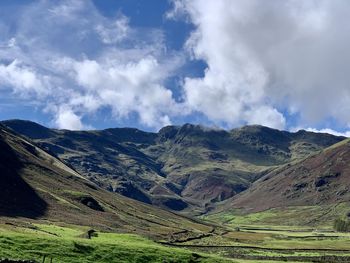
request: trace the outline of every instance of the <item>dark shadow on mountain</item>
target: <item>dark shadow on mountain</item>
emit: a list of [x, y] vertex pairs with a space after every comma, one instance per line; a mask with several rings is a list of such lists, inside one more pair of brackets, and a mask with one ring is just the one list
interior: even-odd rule
[[37, 218], [44, 215], [47, 208], [47, 203], [41, 198], [38, 195], [30, 185], [22, 179], [20, 172], [23, 168], [23, 164], [18, 157], [13, 149], [5, 142], [4, 142], [0, 135], [0, 216]]

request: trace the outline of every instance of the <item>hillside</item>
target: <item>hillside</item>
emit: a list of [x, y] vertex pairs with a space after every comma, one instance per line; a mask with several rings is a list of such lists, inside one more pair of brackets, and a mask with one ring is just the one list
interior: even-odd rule
[[9, 128], [31, 139], [43, 149], [62, 160], [68, 165], [89, 180], [103, 188], [143, 202], [178, 211], [186, 211], [192, 214], [200, 213], [206, 210], [208, 205], [228, 199], [245, 190], [255, 181], [273, 169], [290, 162], [298, 161], [331, 145], [340, 141], [345, 138], [326, 134], [321, 134], [302, 131], [294, 133], [276, 130], [261, 126], [247, 126], [229, 131], [212, 129], [189, 124], [165, 127], [157, 133], [151, 133], [129, 128], [120, 128], [97, 131], [73, 131], [49, 129], [32, 122], [16, 120], [2, 122]]
[[0, 223], [13, 224], [48, 222], [86, 226], [105, 231], [133, 233], [151, 237], [156, 239], [167, 238], [173, 233], [184, 231], [189, 235], [212, 231], [211, 227], [160, 209], [142, 203], [102, 189], [87, 180], [57, 159], [34, 145], [29, 141], [14, 134], [6, 128], [0, 125], [0, 150], [1, 154], [0, 163], [1, 174], [0, 179]]
[[323, 227], [333, 225], [336, 218], [343, 217], [349, 217], [350, 213], [349, 204], [350, 206], [350, 140], [346, 139], [301, 161], [285, 165], [267, 174], [258, 180], [247, 190], [211, 208], [212, 209], [205, 217], [216, 222], [222, 222], [232, 225], [236, 225], [241, 223], [255, 225], [273, 225], [298, 226]]
[[279, 207], [304, 206], [334, 205], [343, 202], [350, 202], [350, 141], [347, 139], [341, 142], [307, 158], [294, 164], [289, 164], [273, 171], [264, 176], [255, 182], [250, 189], [232, 199], [227, 201], [226, 207], [243, 208], [248, 211], [256, 212]]
[[[247, 189], [257, 179], [270, 170], [289, 162], [302, 159], [310, 154], [318, 151], [342, 139], [331, 135], [310, 133], [302, 131], [295, 133], [280, 131], [261, 126], [248, 126], [230, 131], [205, 129], [199, 126], [185, 125], [181, 127], [168, 127], [160, 130], [159, 135], [162, 143], [148, 150], [156, 148], [163, 149], [158, 158], [164, 164], [163, 170], [169, 180], [181, 186], [181, 195], [191, 200], [200, 200], [206, 204], [218, 202], [229, 198]], [[168, 130], [167, 134], [163, 130]]]

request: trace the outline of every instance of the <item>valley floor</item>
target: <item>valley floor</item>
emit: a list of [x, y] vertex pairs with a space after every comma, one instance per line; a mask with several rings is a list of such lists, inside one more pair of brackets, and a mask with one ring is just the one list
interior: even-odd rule
[[42, 263], [45, 256], [47, 262], [65, 262], [124, 262], [147, 263], [151, 262], [170, 263], [181, 262], [185, 263], [204, 262], [239, 262], [243, 263], [262, 262], [350, 262], [350, 233], [341, 233], [333, 232], [330, 227], [315, 229], [308, 227], [297, 226], [293, 227], [266, 225], [238, 225], [234, 224], [216, 228], [209, 234], [192, 237], [154, 241], [134, 234], [97, 232], [89, 240], [87, 237], [88, 227], [70, 225], [41, 221], [37, 223], [23, 223], [23, 220], [2, 220], [0, 224], [0, 258], [34, 260]]
[[350, 233], [337, 233], [327, 229], [321, 229], [317, 230], [294, 227], [290, 229], [279, 226], [241, 226], [238, 231], [229, 231], [225, 232], [220, 235], [206, 237], [174, 245], [177, 247], [186, 247], [198, 252], [204, 251], [225, 257], [237, 259], [246, 259], [255, 260], [259, 262], [263, 260], [270, 260], [274, 262], [283, 261], [294, 262], [350, 262]]

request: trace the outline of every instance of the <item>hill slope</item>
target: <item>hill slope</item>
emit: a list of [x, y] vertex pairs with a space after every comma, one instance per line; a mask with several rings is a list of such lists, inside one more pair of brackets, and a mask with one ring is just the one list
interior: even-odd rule
[[39, 148], [29, 141], [14, 134], [0, 124], [0, 167], [1, 171], [0, 180], [0, 222], [30, 222], [47, 221], [89, 226], [106, 231], [130, 232], [150, 236], [154, 238], [164, 238], [173, 233], [186, 230], [188, 234], [212, 231], [212, 227], [198, 223], [170, 212], [162, 210], [102, 189], [87, 180], [57, 159]]
[[272, 208], [298, 206], [308, 206], [333, 205], [350, 201], [350, 140], [347, 139], [305, 159], [294, 164], [290, 164], [275, 170], [256, 181], [250, 189], [232, 199], [227, 201], [222, 210], [226, 210], [230, 208], [243, 208], [248, 211], [253, 212], [261, 211]]
[[188, 211], [192, 213], [205, 211], [209, 204], [225, 200], [245, 190], [256, 180], [273, 169], [290, 162], [300, 160], [331, 145], [340, 141], [345, 138], [326, 134], [320, 134], [303, 131], [292, 133], [276, 130], [261, 126], [248, 126], [229, 131], [209, 129], [194, 125], [188, 124], [181, 126], [169, 126], [162, 129], [157, 133], [149, 133], [130, 128], [108, 129], [100, 131], [73, 131], [49, 129], [32, 122], [14, 120], [2, 122], [7, 127], [34, 140], [36, 144], [62, 160], [68, 165], [88, 179], [109, 191], [116, 192], [140, 201], [171, 209]]

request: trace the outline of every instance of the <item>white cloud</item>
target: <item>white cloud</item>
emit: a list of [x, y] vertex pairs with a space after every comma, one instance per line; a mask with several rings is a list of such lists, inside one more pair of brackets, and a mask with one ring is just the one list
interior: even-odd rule
[[284, 126], [285, 120], [282, 114], [284, 110], [301, 115], [300, 124], [315, 125], [331, 117], [345, 126], [350, 123], [350, 62], [348, 25], [350, 21], [350, 2], [345, 0], [333, 1], [329, 0], [307, 1], [300, 0], [272, 1], [248, 0], [241, 1], [223, 0], [212, 1], [200, 0], [174, 0], [174, 10], [167, 15], [172, 18], [179, 15], [192, 22], [196, 28], [187, 42], [187, 47], [193, 58], [204, 60], [208, 66], [203, 78], [187, 78], [183, 84], [188, 105], [195, 110], [203, 113], [211, 119], [226, 122], [230, 124], [255, 122], [280, 128]]
[[59, 128], [80, 129], [88, 127], [82, 122], [83, 117], [95, 114], [98, 110], [108, 108], [116, 119], [128, 118], [135, 113], [141, 123], [149, 127], [158, 128], [171, 123], [171, 116], [182, 114], [183, 110], [174, 100], [172, 92], [164, 84], [166, 80], [183, 62], [181, 54], [167, 52], [161, 30], [131, 28], [127, 17], [120, 14], [113, 18], [107, 18], [101, 15], [90, 1], [76, 0], [78, 1], [62, 1], [55, 3], [48, 1], [37, 2], [24, 8], [22, 13], [18, 13], [16, 30], [5, 43], [4, 47], [0, 49], [0, 88], [11, 90], [30, 100], [35, 100], [42, 104], [45, 111], [53, 115], [53, 124]]
[[81, 130], [84, 128], [85, 128], [81, 121], [81, 117], [80, 117], [73, 112], [70, 108], [64, 107], [62, 107], [58, 110], [57, 115], [55, 121], [55, 123], [57, 127], [62, 129], [77, 130]]
[[[169, 11], [164, 16], [168, 19], [174, 19], [176, 20], [181, 18], [182, 19], [186, 18], [186, 2], [181, 0], [173, 0], [172, 2], [173, 6], [171, 10], [167, 10]], [[187, 20], [188, 22], [190, 21], [188, 20]]]
[[119, 42], [126, 38], [130, 30], [129, 25], [128, 26], [129, 21], [127, 17], [123, 16], [122, 16], [116, 20], [109, 25], [104, 26], [100, 25], [97, 25], [96, 28], [97, 33], [99, 34], [102, 40], [105, 44], [114, 44]]
[[98, 103], [109, 106], [117, 118], [123, 117], [127, 117], [130, 112], [137, 112], [142, 123], [151, 127], [161, 127], [170, 123], [168, 114], [172, 114], [180, 113], [180, 109], [173, 99], [172, 92], [160, 84], [163, 80], [164, 69], [162, 64], [159, 64], [157, 60], [153, 57], [145, 57], [136, 62], [130, 62], [126, 64], [115, 63], [114, 61], [110, 61], [100, 64], [95, 61], [87, 60], [80, 62], [75, 62], [74, 66], [76, 82], [83, 87], [91, 92], [97, 100], [89, 99], [81, 103], [88, 109], [91, 108], [95, 109]]
[[0, 85], [7, 87], [11, 87], [15, 93], [22, 94], [30, 94], [34, 93], [38, 96], [43, 96], [48, 91], [46, 85], [45, 76], [38, 76], [34, 70], [29, 67], [21, 65], [21, 63], [15, 59], [9, 65], [0, 64]]
[[320, 129], [310, 128], [302, 128], [298, 127], [300, 128], [294, 128], [292, 129], [293, 131], [304, 130], [317, 133], [325, 133], [332, 134], [338, 136], [350, 137], [350, 131], [339, 132], [329, 128]]
[[16, 39], [15, 38], [11, 38], [8, 42], [7, 48], [8, 46], [10, 48], [15, 46], [16, 44]]
[[[0, 90], [10, 90], [29, 101], [33, 101], [51, 115], [56, 127], [77, 129], [88, 127], [82, 122], [102, 109], [110, 111], [115, 119], [127, 119], [136, 116], [141, 124], [155, 128], [170, 124], [173, 118], [187, 115], [206, 116], [212, 124], [229, 128], [243, 124], [260, 124], [282, 129], [290, 126], [286, 113], [302, 117], [295, 124], [302, 127], [321, 127], [322, 121], [329, 119], [350, 128], [350, 55], [349, 51], [350, 39], [347, 27], [350, 17], [350, 2], [343, 0], [336, 1], [326, 0], [313, 1], [293, 0], [280, 1], [240, 0], [174, 0], [174, 9], [165, 14], [167, 18], [185, 20], [194, 24], [195, 28], [184, 46], [185, 52], [168, 51], [164, 31], [157, 29], [135, 28], [129, 25], [129, 19], [120, 13], [111, 18], [102, 16], [91, 1], [78, 0], [74, 1], [63, 0], [58, 2], [42, 1], [23, 7], [13, 15], [17, 17], [7, 24], [6, 18], [0, 18], [0, 30], [4, 38], [0, 41]], [[175, 94], [181, 94], [176, 100], [172, 91], [166, 84], [185, 62], [186, 56], [192, 59], [205, 60], [207, 67], [203, 77], [187, 77], [179, 81], [184, 84]]]

